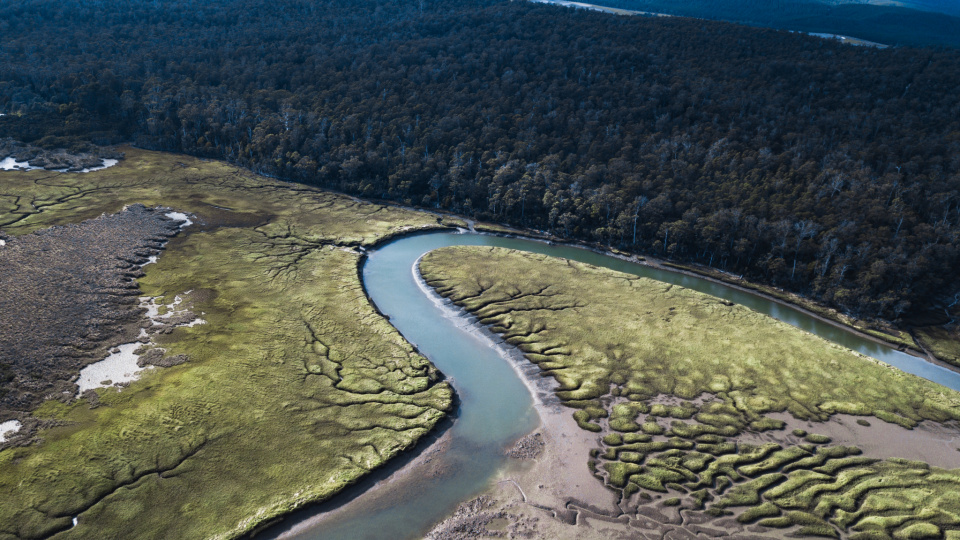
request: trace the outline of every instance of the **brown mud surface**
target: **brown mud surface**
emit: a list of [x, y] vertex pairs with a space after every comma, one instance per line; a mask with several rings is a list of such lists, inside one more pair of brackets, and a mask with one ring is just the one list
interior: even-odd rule
[[[179, 222], [166, 216], [164, 210], [133, 204], [117, 214], [105, 215], [77, 224], [53, 227], [22, 236], [7, 237], [0, 234], [3, 244], [0, 248], [0, 374], [0, 421], [15, 419], [26, 420], [27, 414], [48, 398], [70, 399], [78, 391], [75, 382], [81, 368], [102, 358], [117, 344], [136, 341], [145, 310], [138, 304], [139, 290], [136, 279], [143, 275], [141, 266], [160, 253], [167, 241], [179, 231]], [[25, 429], [5, 444], [25, 444], [29, 442], [32, 423], [24, 422]]]

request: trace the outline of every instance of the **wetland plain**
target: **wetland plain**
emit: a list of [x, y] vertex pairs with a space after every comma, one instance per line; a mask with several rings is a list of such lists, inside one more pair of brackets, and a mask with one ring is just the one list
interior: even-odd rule
[[[3, 421], [31, 422], [30, 441], [7, 435], [0, 451], [0, 538], [67, 538], [236, 537], [302, 505], [326, 499], [411, 446], [447, 415], [455, 397], [450, 386], [368, 302], [357, 275], [363, 249], [394, 235], [419, 228], [438, 228], [436, 216], [360, 202], [356, 199], [266, 179], [227, 164], [125, 148], [126, 158], [113, 167], [81, 175], [38, 170], [0, 172], [0, 224], [8, 251], [27, 238], [111, 219], [132, 204], [189, 214], [196, 223], [141, 258], [157, 255], [156, 263], [143, 266], [132, 298], [148, 296], [167, 306], [181, 295], [185, 308], [202, 315], [205, 324], [172, 328], [153, 340], [165, 357], [185, 355], [189, 362], [144, 371], [140, 378], [122, 387], [99, 388], [78, 400], [68, 388], [57, 388], [4, 413]], [[97, 319], [83, 337], [105, 351], [130, 339], [122, 332], [94, 332], [108, 321]], [[31, 288], [0, 288], [14, 305], [33, 295], [72, 293], [52, 282]], [[94, 357], [60, 366], [66, 387]], [[124, 305], [147, 325], [146, 309], [135, 303]], [[30, 372], [10, 375], [13, 382], [31, 382]], [[59, 263], [82, 265], [84, 260], [63, 256]]]
[[[239, 537], [297, 509], [328, 500], [417, 444], [455, 411], [459, 374], [449, 380], [411, 343], [400, 319], [372, 304], [362, 278], [367, 252], [403, 235], [469, 224], [459, 219], [372, 203], [258, 176], [224, 163], [126, 148], [126, 158], [110, 168], [83, 174], [40, 170], [0, 172], [0, 226], [5, 254], [34, 249], [54, 262], [29, 272], [36, 284], [1, 287], [4, 304], [24, 309], [59, 291], [56, 276], [89, 264], [90, 250], [62, 248], [54, 239], [80, 229], [102, 234], [107, 224], [140, 216], [127, 226], [133, 246], [96, 255], [114, 265], [82, 282], [99, 290], [95, 277], [121, 276], [118, 315], [77, 324], [83, 355], [47, 355], [55, 375], [43, 380], [26, 370], [4, 371], [21, 395], [0, 417], [6, 432], [0, 444], [0, 491], [19, 495], [0, 506], [0, 538]], [[497, 537], [655, 537], [696, 534], [767, 538], [791, 535], [862, 538], [955, 538], [960, 527], [956, 502], [960, 395], [744, 307], [682, 287], [553, 257], [490, 247], [447, 247], [425, 254], [418, 267], [423, 292], [445, 296], [443, 309], [471, 334], [487, 336], [527, 385], [540, 421], [533, 433], [509, 424], [509, 413], [494, 413], [501, 439], [484, 441], [489, 469], [447, 494], [439, 511], [448, 517], [428, 533], [431, 538]], [[143, 338], [137, 352], [154, 366], [131, 380], [76, 393], [82, 370], [135, 338]], [[478, 377], [482, 388], [469, 389], [453, 422], [462, 426], [498, 380]], [[441, 437], [441, 444], [421, 454], [419, 465], [444, 453], [478, 456]], [[102, 305], [69, 287], [56, 298], [66, 306]], [[49, 350], [73, 347], [58, 335], [38, 335]], [[528, 405], [504, 401], [521, 418], [529, 425]], [[389, 270], [414, 280], [409, 261]], [[456, 477], [456, 461], [437, 474]], [[143, 228], [154, 217], [163, 234]]]

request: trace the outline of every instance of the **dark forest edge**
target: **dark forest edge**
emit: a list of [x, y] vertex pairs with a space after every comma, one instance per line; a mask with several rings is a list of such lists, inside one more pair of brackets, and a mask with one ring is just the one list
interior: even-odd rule
[[807, 36], [709, 21], [620, 17], [513, 1], [401, 2], [380, 0], [364, 11], [347, 2], [175, 1], [132, 5], [110, 0], [94, 5], [34, 0], [0, 7], [0, 112], [0, 134], [40, 146], [76, 148], [130, 141], [139, 146], [227, 160], [263, 174], [378, 199], [432, 208], [719, 270], [806, 296], [857, 318], [897, 320], [904, 326], [951, 324], [960, 294], [953, 270], [960, 261], [960, 95], [960, 53], [951, 50], [900, 48], [880, 50], [847, 46]]

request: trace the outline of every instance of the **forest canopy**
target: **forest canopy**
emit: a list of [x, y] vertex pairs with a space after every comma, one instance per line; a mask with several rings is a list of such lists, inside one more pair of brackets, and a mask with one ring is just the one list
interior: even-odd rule
[[132, 142], [138, 146], [223, 159], [269, 175], [369, 197], [438, 208], [679, 260], [701, 263], [794, 290], [860, 316], [901, 317], [916, 308], [954, 301], [960, 242], [960, 53], [954, 50], [855, 47], [800, 34], [683, 18], [627, 17], [527, 3], [478, 0], [349, 2], [341, 0], [77, 1], [27, 0], [0, 4], [0, 131], [0, 135], [48, 147]]

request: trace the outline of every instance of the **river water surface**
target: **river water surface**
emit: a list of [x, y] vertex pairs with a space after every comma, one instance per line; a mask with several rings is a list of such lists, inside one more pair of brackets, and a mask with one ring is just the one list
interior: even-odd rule
[[463, 328], [463, 322], [446, 317], [443, 309], [420, 288], [414, 265], [422, 255], [437, 248], [458, 245], [496, 246], [562, 257], [678, 285], [738, 303], [839, 344], [955, 390], [960, 390], [960, 374], [820, 321], [794, 309], [727, 286], [691, 276], [653, 268], [576, 247], [554, 245], [531, 240], [484, 235], [437, 232], [400, 238], [371, 252], [362, 270], [363, 282], [369, 296], [391, 323], [450, 379], [460, 399], [459, 412], [447, 434], [450, 448], [441, 454], [443, 475], [417, 479], [416, 487], [369, 505], [349, 505], [335, 516], [288, 537], [302, 539], [347, 540], [419, 538], [470, 496], [477, 495], [506, 463], [503, 448], [538, 425], [530, 393], [509, 364], [491, 342]]

